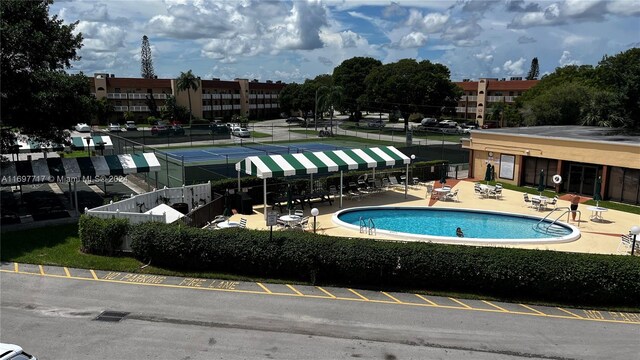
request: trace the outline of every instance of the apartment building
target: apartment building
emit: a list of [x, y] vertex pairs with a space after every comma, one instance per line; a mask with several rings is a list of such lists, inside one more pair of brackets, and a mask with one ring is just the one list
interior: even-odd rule
[[539, 80], [524, 80], [520, 77], [512, 77], [508, 80], [505, 78], [500, 79], [496, 78], [483, 78], [476, 81], [472, 81], [465, 79], [461, 82], [455, 82], [463, 91], [463, 95], [459, 101], [456, 110], [456, 118], [463, 119], [473, 122], [474, 121], [481, 125], [491, 116], [491, 107], [497, 103], [503, 103], [510, 104], [514, 103], [516, 98], [529, 89], [537, 84]]
[[191, 100], [191, 107], [193, 115], [198, 118], [209, 119], [229, 119], [234, 115], [242, 115], [252, 119], [266, 119], [278, 117], [280, 112], [279, 108], [278, 95], [286, 85], [280, 81], [274, 82], [270, 80], [261, 83], [257, 80], [239, 79], [228, 81], [217, 79], [206, 80], [198, 78], [199, 84], [197, 91], [191, 90], [189, 95], [186, 91], [179, 91], [177, 85], [177, 79], [167, 79], [119, 78], [113, 74], [101, 73], [96, 73], [91, 80], [93, 92], [98, 99], [106, 98], [113, 108], [114, 113], [111, 118], [122, 119], [127, 111], [133, 113], [137, 120], [142, 121], [152, 114], [150, 107], [155, 106], [159, 112], [165, 109], [166, 101], [169, 96], [175, 96], [177, 104], [189, 108], [189, 96]]

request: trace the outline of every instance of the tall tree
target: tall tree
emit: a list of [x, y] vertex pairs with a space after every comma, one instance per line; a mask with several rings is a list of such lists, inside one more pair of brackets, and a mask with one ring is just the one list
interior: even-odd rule
[[526, 80], [536, 80], [539, 75], [539, 69], [538, 58], [534, 57], [532, 60], [529, 72], [526, 78]]
[[[64, 135], [63, 130], [78, 122], [90, 122], [95, 109], [94, 100], [90, 94], [89, 79], [82, 75], [69, 75], [61, 70], [71, 67], [71, 62], [80, 59], [76, 51], [82, 47], [82, 33], [74, 34], [78, 22], [65, 25], [64, 21], [56, 16], [49, 16], [49, 6], [53, 0], [40, 0], [38, 1], [0, 1], [0, 76], [3, 84], [0, 96], [0, 114], [3, 124], [13, 127], [44, 141], [60, 141]], [[2, 138], [4, 144], [12, 142], [10, 133], [4, 132]]]
[[181, 72], [179, 79], [178, 77], [177, 86], [179, 91], [187, 91], [188, 95], [189, 109], [189, 125], [191, 125], [192, 119], [192, 106], [190, 94], [190, 90], [196, 91], [199, 87], [199, 83], [198, 78], [193, 75], [191, 68], [187, 73]]
[[379, 107], [385, 107], [389, 110], [397, 108], [404, 118], [405, 132], [408, 128], [408, 123], [410, 114], [418, 111], [429, 117], [438, 117], [443, 111], [456, 105], [456, 100], [461, 96], [462, 90], [449, 80], [450, 73], [448, 68], [441, 64], [436, 64], [426, 60], [419, 62], [412, 59], [404, 59], [394, 63], [386, 64], [372, 69], [371, 73], [365, 78], [366, 92], [366, 101], [370, 104], [375, 104]]
[[323, 111], [329, 111], [330, 115], [330, 129], [332, 133], [333, 119], [333, 115], [336, 108], [340, 108], [342, 106], [344, 99], [344, 89], [340, 86], [332, 85], [327, 87], [323, 85], [317, 90], [322, 93], [318, 99], [318, 108]]
[[153, 65], [151, 50], [148, 38], [145, 34], [142, 39], [141, 52], [141, 74], [142, 78], [149, 79], [153, 79], [155, 76]]
[[598, 87], [607, 89], [615, 93], [619, 98], [619, 105], [623, 118], [624, 126], [636, 129], [640, 129], [640, 48], [636, 47], [612, 56], [604, 56], [595, 69], [596, 78]]
[[344, 89], [344, 108], [353, 115], [357, 110], [361, 110], [357, 99], [364, 93], [366, 89], [364, 81], [373, 68], [383, 65], [379, 60], [368, 57], [355, 57], [344, 61], [333, 70], [333, 84], [340, 86]]

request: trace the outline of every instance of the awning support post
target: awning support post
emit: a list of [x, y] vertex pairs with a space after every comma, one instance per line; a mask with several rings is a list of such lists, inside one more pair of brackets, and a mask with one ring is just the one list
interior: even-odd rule
[[80, 216], [80, 212], [78, 206], [77, 186], [77, 181], [75, 182], [74, 183], [74, 204], [76, 212], [76, 216]]
[[340, 176], [340, 206], [338, 207], [342, 208], [343, 206], [343, 172], [341, 169]]
[[263, 180], [263, 193], [264, 211], [264, 216], [265, 222], [267, 219], [267, 180], [265, 177]]
[[311, 173], [310, 176], [310, 192], [313, 193], [313, 173]]
[[405, 182], [405, 194], [404, 196], [406, 200], [407, 198], [408, 186], [409, 176], [408, 178], [409, 170], [409, 164], [406, 165]]
[[241, 191], [241, 181], [240, 172], [238, 169], [237, 174], [237, 190], [239, 194]]

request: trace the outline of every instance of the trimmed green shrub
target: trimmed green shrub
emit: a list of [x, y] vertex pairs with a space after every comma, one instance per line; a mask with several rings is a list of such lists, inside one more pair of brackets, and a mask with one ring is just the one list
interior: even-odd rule
[[423, 289], [474, 293], [504, 298], [551, 301], [585, 305], [636, 306], [640, 295], [640, 258], [622, 256], [569, 253], [550, 251], [421, 243], [407, 243], [357, 239], [336, 238], [312, 233], [288, 232], [274, 232], [272, 242], [267, 231], [240, 229], [210, 231], [182, 226], [148, 223], [134, 226], [130, 233], [134, 254], [143, 261], [151, 260], [153, 265], [188, 270], [207, 270], [261, 277], [270, 277], [374, 288]]
[[86, 215], [81, 215], [79, 222], [79, 235], [82, 245], [81, 251], [92, 254], [103, 255], [112, 255], [121, 247], [124, 237], [127, 233], [130, 225], [126, 219], [103, 219]]

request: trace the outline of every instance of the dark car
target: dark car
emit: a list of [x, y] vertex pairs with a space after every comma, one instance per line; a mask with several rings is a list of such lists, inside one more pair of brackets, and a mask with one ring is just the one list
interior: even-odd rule
[[482, 129], [486, 129], [499, 128], [500, 126], [495, 122], [487, 122], [482, 125]]
[[165, 123], [159, 123], [157, 124], [152, 126], [151, 130], [151, 134], [154, 135], [167, 135], [169, 132], [169, 125]]
[[300, 123], [304, 122], [304, 120], [300, 118], [296, 117], [290, 117], [286, 119], [286, 122], [290, 124], [293, 123]]

